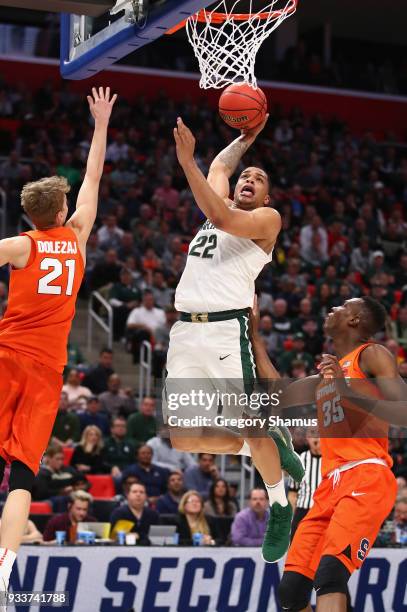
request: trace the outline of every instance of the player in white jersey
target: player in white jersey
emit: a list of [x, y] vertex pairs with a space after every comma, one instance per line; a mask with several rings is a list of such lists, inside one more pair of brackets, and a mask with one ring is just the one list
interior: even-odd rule
[[[182, 314], [171, 330], [167, 362], [167, 398], [166, 413], [170, 427], [172, 444], [176, 449], [198, 452], [241, 454], [251, 456], [264, 481], [270, 500], [270, 517], [262, 549], [264, 560], [273, 563], [284, 555], [288, 547], [292, 513], [285, 494], [282, 466], [302, 480], [303, 466], [293, 451], [290, 439], [278, 445], [268, 436], [236, 436], [229, 431], [213, 428], [218, 422], [217, 417], [241, 417], [246, 408], [237, 403], [217, 405], [215, 390], [250, 392], [255, 378], [255, 365], [249, 337], [249, 310], [254, 300], [254, 282], [264, 266], [271, 261], [274, 245], [281, 227], [280, 214], [270, 206], [269, 181], [265, 171], [255, 167], [246, 168], [240, 175], [235, 189], [233, 201], [229, 199], [229, 179], [236, 169], [242, 156], [253, 142], [265, 123], [250, 131], [243, 133], [214, 159], [207, 180], [194, 160], [195, 138], [179, 117], [174, 132], [179, 163], [183, 169], [198, 206], [208, 218], [190, 245], [186, 266], [176, 292], [175, 306]], [[189, 401], [175, 401], [186, 388], [190, 392]], [[208, 393], [195, 402], [197, 388]], [[188, 418], [194, 418], [190, 425], [198, 424], [204, 426], [188, 429]], [[281, 463], [279, 452], [281, 444], [284, 448]]]

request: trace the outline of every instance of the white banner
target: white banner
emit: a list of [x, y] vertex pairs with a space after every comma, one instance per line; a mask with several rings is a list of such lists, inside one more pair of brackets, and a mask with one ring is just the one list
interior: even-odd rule
[[[206, 548], [144, 547], [46, 547], [22, 546], [11, 579], [11, 590], [15, 592], [42, 592], [69, 591], [69, 606], [55, 608], [47, 605], [8, 607], [9, 611], [29, 612], [33, 610], [47, 611], [58, 610], [81, 612], [128, 612], [133, 609], [137, 612], [268, 612], [279, 610], [276, 601], [276, 590], [284, 564], [264, 564], [258, 548]], [[407, 608], [407, 549], [373, 549], [360, 570], [353, 575], [349, 583], [355, 612], [405, 612]]]

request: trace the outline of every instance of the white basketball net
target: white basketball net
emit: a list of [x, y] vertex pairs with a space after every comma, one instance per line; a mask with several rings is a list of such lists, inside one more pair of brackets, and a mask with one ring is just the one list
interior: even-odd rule
[[[200, 88], [222, 88], [232, 83], [245, 82], [256, 88], [257, 84], [254, 72], [256, 56], [262, 43], [286, 18], [295, 12], [297, 0], [284, 0], [282, 6], [281, 0], [265, 1], [259, 10], [259, 3], [254, 0], [222, 0], [215, 6], [203, 10], [189, 18], [186, 23], [186, 29], [188, 37], [199, 63], [201, 73]], [[223, 14], [222, 20], [215, 18], [218, 13]]]

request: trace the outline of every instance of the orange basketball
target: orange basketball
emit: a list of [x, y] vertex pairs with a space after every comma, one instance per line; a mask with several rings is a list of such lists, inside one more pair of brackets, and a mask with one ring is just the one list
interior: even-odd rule
[[230, 126], [237, 129], [250, 129], [255, 127], [263, 121], [267, 112], [267, 101], [264, 92], [259, 88], [255, 89], [244, 83], [239, 84], [233, 84], [227, 87], [223, 92], [219, 100], [219, 113], [223, 120]]

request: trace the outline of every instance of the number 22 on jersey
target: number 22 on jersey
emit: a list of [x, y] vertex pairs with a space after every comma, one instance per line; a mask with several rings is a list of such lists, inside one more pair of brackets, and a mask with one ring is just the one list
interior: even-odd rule
[[[71, 297], [75, 274], [75, 265], [76, 263], [74, 259], [69, 259], [62, 263], [59, 259], [47, 257], [40, 262], [40, 269], [44, 271], [51, 270], [38, 281], [38, 294], [59, 295], [63, 294]], [[62, 284], [51, 285], [50, 283], [56, 281], [63, 276], [64, 266], [68, 269], [68, 277], [66, 286], [63, 291]]]

